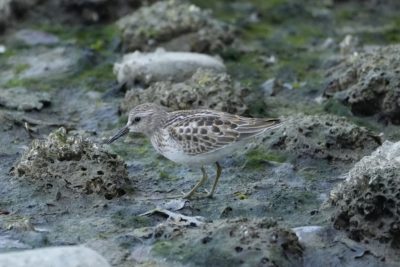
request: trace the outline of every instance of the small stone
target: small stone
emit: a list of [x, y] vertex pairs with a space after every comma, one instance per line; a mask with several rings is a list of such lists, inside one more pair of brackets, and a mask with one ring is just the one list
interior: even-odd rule
[[272, 55], [270, 56], [261, 56], [260, 59], [261, 61], [266, 67], [269, 66], [273, 65], [277, 63], [277, 60], [276, 56]]
[[85, 52], [73, 47], [58, 47], [54, 48], [37, 47], [28, 50], [13, 57], [8, 60], [9, 64], [16, 67], [25, 66], [18, 74], [18, 79], [34, 79], [47, 78], [45, 79], [54, 78], [64, 75], [74, 70], [80, 60], [84, 60]]
[[276, 80], [277, 79], [273, 78], [266, 81], [261, 85], [261, 89], [264, 95], [271, 96], [275, 94], [276, 84]]
[[33, 46], [38, 45], [54, 45], [58, 43], [60, 41], [58, 37], [54, 35], [45, 32], [29, 29], [24, 29], [16, 32], [14, 36], [15, 39], [27, 45]]
[[55, 247], [21, 251], [19, 252], [9, 252], [0, 254], [0, 267], [11, 267], [9, 266], [18, 267], [34, 266], [49, 267], [90, 267], [94, 266], [99, 267], [111, 267], [103, 257], [93, 250], [82, 246], [69, 246], [67, 247]]
[[0, 45], [0, 54], [2, 54], [6, 52], [7, 51], [6, 46], [2, 45]]
[[2, 30], [9, 22], [12, 16], [11, 5], [11, 0], [4, 0], [0, 1], [0, 30]]
[[49, 94], [45, 92], [37, 92], [18, 87], [19, 88], [1, 89], [0, 92], [0, 105], [10, 109], [15, 109], [23, 111], [28, 111], [36, 109], [37, 110], [41, 110], [45, 106], [51, 103]]
[[341, 54], [343, 55], [347, 55], [356, 52], [356, 50], [359, 45], [359, 40], [358, 38], [351, 35], [346, 35], [342, 42], [339, 45]]

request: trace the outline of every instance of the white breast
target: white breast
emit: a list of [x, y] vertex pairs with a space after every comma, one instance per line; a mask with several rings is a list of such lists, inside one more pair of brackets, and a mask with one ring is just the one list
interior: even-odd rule
[[201, 166], [205, 165], [212, 164], [231, 154], [236, 150], [242, 146], [241, 142], [235, 143], [226, 147], [217, 150], [212, 152], [202, 154], [194, 155], [189, 155], [183, 152], [183, 150], [179, 149], [179, 145], [177, 145], [173, 139], [169, 138], [168, 134], [162, 135], [154, 136], [150, 139], [153, 146], [157, 151], [159, 153], [170, 160], [180, 164], [183, 164], [191, 166]]

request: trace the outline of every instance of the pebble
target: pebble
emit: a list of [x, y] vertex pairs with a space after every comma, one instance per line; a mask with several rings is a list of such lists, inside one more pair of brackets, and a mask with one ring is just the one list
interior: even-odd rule
[[0, 267], [11, 267], [9, 266], [18, 267], [37, 266], [46, 267], [90, 267], [94, 266], [99, 267], [110, 267], [107, 261], [100, 255], [92, 249], [81, 246], [72, 246], [57, 247], [28, 250], [16, 252], [12, 252], [0, 254]]

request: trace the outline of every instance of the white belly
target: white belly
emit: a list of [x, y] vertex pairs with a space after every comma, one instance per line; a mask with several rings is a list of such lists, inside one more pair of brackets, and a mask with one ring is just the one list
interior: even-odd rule
[[162, 147], [157, 146], [155, 140], [152, 139], [151, 141], [155, 149], [161, 154], [168, 159], [177, 163], [192, 166], [200, 166], [212, 164], [222, 159], [227, 156], [231, 155], [237, 149], [242, 147], [241, 142], [235, 143], [226, 147], [219, 149], [215, 151], [196, 155], [189, 155], [185, 153], [181, 150], [172, 142], [165, 142], [165, 145]]

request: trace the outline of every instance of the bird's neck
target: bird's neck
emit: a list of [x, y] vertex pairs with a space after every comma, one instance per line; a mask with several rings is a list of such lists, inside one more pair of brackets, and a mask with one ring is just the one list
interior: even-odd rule
[[145, 132], [144, 133], [145, 135], [151, 138], [153, 135], [159, 132], [163, 129], [164, 125], [166, 122], [168, 118], [168, 113], [166, 112], [164, 113], [156, 114], [150, 119], [148, 130]]

